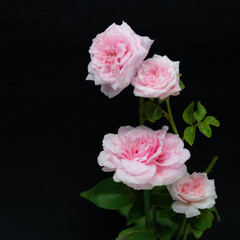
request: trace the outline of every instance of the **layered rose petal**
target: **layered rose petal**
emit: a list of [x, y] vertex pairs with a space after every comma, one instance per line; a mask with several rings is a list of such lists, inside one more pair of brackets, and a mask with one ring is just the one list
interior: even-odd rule
[[89, 73], [86, 79], [94, 81], [96, 85], [101, 85], [101, 91], [110, 98], [114, 97], [130, 84], [131, 80], [135, 77], [138, 68], [142, 63], [148, 52], [153, 42], [150, 38], [137, 35], [130, 27], [127, 23], [124, 22], [120, 25], [116, 25], [115, 23], [110, 26], [102, 33], [97, 35], [94, 39], [89, 51], [91, 59], [91, 61], [88, 66], [88, 71]]
[[156, 165], [147, 165], [149, 166], [139, 163], [131, 163], [128, 161], [123, 162], [122, 160], [123, 166], [123, 167], [117, 169], [115, 175], [117, 175], [118, 179], [129, 186], [135, 188], [135, 186], [138, 186], [137, 190], [138, 189], [145, 189], [145, 186], [147, 185], [151, 186], [148, 184], [149, 180], [153, 177], [156, 171]]
[[195, 207], [188, 203], [186, 203], [179, 201], [177, 201], [173, 203], [172, 208], [175, 212], [180, 213], [184, 213], [188, 219], [189, 218], [190, 218], [201, 214], [199, 210]]
[[212, 208], [215, 204], [215, 198], [214, 198], [210, 196], [211, 197], [208, 197], [202, 200], [200, 200], [196, 202], [192, 202], [192, 205], [197, 208], [202, 209], [207, 209]]
[[190, 217], [199, 215], [200, 213], [199, 209], [213, 208], [215, 201], [217, 197], [215, 189], [214, 181], [208, 179], [206, 173], [194, 173], [191, 175], [187, 174], [172, 184], [167, 187], [173, 199], [173, 200], [177, 200], [173, 203], [172, 207], [175, 212], [182, 213], [186, 214], [186, 217]]
[[120, 162], [118, 158], [110, 153], [105, 151], [102, 151], [99, 155], [97, 160], [99, 165], [103, 167], [105, 167], [105, 171], [113, 171], [117, 169], [117, 167], [121, 166], [120, 165]]
[[164, 141], [164, 147], [162, 151], [162, 153], [159, 157], [157, 163], [159, 166], [164, 167], [178, 168], [183, 164], [190, 158], [190, 154], [189, 150], [185, 149], [184, 150], [184, 146], [183, 142], [180, 137], [176, 136], [175, 134], [167, 133], [165, 138]]
[[185, 175], [187, 170], [186, 171], [186, 167], [183, 163], [179, 168], [170, 168], [165, 167], [157, 166], [156, 174], [154, 176], [150, 181], [153, 186], [166, 185], [172, 184], [174, 182], [179, 178], [184, 175]]
[[134, 87], [134, 95], [149, 98], [157, 98], [164, 99], [171, 95], [178, 95], [181, 90], [179, 83], [179, 62], [175, 62], [170, 60], [167, 56], [160, 56], [155, 54], [152, 58], [145, 60], [138, 70], [137, 76], [133, 79], [132, 84]]
[[[185, 154], [186, 149], [182, 148], [184, 143], [180, 144], [181, 139], [176, 135], [167, 133], [168, 127], [164, 126], [161, 130], [154, 131], [147, 127], [141, 126], [134, 128], [130, 126], [120, 127], [117, 134], [105, 134], [103, 141], [103, 146], [104, 150], [99, 154], [98, 161], [99, 165], [102, 166], [104, 171], [115, 171], [114, 180], [118, 182], [120, 181], [135, 189], [150, 189], [156, 186], [166, 185], [171, 183], [186, 173], [186, 167], [184, 163], [190, 156], [190, 154]], [[178, 150], [173, 151], [174, 147]]]

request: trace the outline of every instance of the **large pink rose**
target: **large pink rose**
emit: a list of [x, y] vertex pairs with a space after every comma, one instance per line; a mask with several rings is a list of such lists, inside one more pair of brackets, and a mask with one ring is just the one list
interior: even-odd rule
[[110, 26], [102, 33], [97, 35], [94, 39], [89, 51], [90, 53], [91, 61], [88, 66], [89, 73], [86, 80], [93, 80], [96, 85], [101, 85], [101, 91], [110, 98], [114, 97], [130, 84], [131, 80], [136, 75], [137, 69], [142, 63], [145, 57], [146, 57], [153, 42], [150, 38], [137, 35], [130, 27], [127, 23], [124, 22], [120, 25], [116, 25], [115, 23]]
[[216, 194], [214, 180], [209, 180], [206, 173], [194, 173], [191, 175], [187, 175], [179, 179], [173, 184], [168, 186], [168, 189], [172, 197], [175, 201], [172, 206], [173, 210], [178, 213], [184, 213], [188, 219], [189, 218], [195, 216], [200, 215], [200, 211], [197, 209], [202, 209], [211, 208], [214, 206], [217, 196]]
[[138, 70], [137, 76], [133, 79], [132, 83], [134, 87], [134, 95], [149, 98], [157, 98], [164, 99], [171, 95], [178, 95], [181, 89], [179, 85], [179, 62], [175, 62], [170, 60], [167, 56], [160, 56], [155, 54], [152, 58], [145, 60]]
[[120, 127], [117, 134], [108, 134], [104, 136], [103, 145], [104, 150], [98, 155], [98, 164], [103, 167], [103, 171], [115, 171], [113, 178], [117, 182], [122, 182], [135, 189], [150, 189], [156, 186], [166, 185], [172, 183], [181, 176], [186, 173], [186, 167], [184, 164], [186, 160], [190, 158], [190, 152], [184, 148], [183, 142], [178, 135], [167, 133], [168, 127], [164, 126], [161, 130], [154, 131], [149, 128], [144, 126], [134, 127], [127, 126], [125, 127]]

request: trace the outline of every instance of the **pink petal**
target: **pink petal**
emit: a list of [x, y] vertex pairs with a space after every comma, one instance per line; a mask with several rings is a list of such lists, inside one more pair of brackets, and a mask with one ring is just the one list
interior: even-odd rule
[[110, 98], [112, 98], [119, 94], [123, 89], [122, 87], [122, 89], [120, 88], [116, 90], [113, 89], [110, 84], [102, 84], [101, 86], [101, 90], [104, 94]]
[[207, 198], [206, 198], [200, 201], [194, 202], [192, 202], [192, 205], [197, 208], [204, 209], [208, 208], [208, 209], [213, 207], [215, 205], [215, 201], [214, 198], [210, 197], [209, 197]]
[[183, 213], [185, 214], [186, 209], [187, 211], [188, 205], [188, 204], [181, 201], [175, 201], [172, 205], [172, 207], [173, 211], [179, 213]]
[[116, 165], [114, 164], [112, 160], [113, 156], [105, 151], [101, 151], [97, 159], [98, 163], [100, 166], [108, 168], [110, 170], [111, 168], [113, 172], [116, 168]]
[[134, 169], [134, 164], [127, 164], [126, 161], [123, 165], [123, 168], [120, 168], [116, 169], [116, 174], [118, 179], [119, 179], [126, 184], [130, 186], [133, 185], [140, 185], [138, 184], [145, 185], [150, 185], [148, 181], [151, 179], [154, 174], [156, 170], [156, 166], [154, 165], [149, 165], [148, 168], [139, 165], [143, 165], [144, 164], [137, 163], [135, 166], [136, 167], [137, 165], [138, 169]]
[[171, 184], [186, 173], [186, 167], [187, 166], [183, 165], [179, 168], [163, 168], [158, 166], [157, 169], [157, 170], [154, 176], [151, 180], [150, 183], [156, 186], [166, 185]]
[[193, 206], [191, 205], [190, 205], [185, 212], [186, 216], [186, 218], [189, 218], [200, 215], [201, 214], [199, 210]]

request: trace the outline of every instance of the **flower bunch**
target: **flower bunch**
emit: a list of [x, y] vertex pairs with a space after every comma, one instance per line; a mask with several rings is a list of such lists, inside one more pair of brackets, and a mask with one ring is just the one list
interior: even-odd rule
[[[110, 98], [114, 97], [130, 84], [134, 86], [134, 95], [140, 97], [139, 116], [141, 125], [136, 127], [128, 126], [120, 127], [117, 134], [107, 133], [103, 139], [103, 149], [100, 153], [97, 160], [103, 171], [108, 172], [114, 172], [113, 177], [104, 180], [88, 191], [82, 192], [81, 196], [89, 200], [101, 208], [117, 210], [127, 218], [127, 224], [131, 226], [119, 233], [117, 240], [125, 239], [134, 240], [140, 239], [151, 240], [157, 239], [176, 240], [182, 238], [186, 240], [188, 235], [193, 234], [198, 240], [207, 228], [211, 227], [214, 216], [213, 211], [219, 221], [219, 216], [215, 204], [216, 194], [214, 180], [209, 180], [207, 175], [217, 160], [217, 156], [212, 160], [204, 173], [195, 173], [189, 174], [185, 163], [190, 157], [190, 152], [184, 145], [185, 140], [190, 146], [194, 144], [196, 128], [207, 137], [212, 137], [211, 125], [216, 127], [220, 126], [219, 121], [214, 116], [207, 116], [206, 108], [198, 101], [196, 110], [194, 110], [194, 102], [190, 103], [184, 110], [182, 115], [183, 119], [188, 125], [184, 130], [181, 138], [176, 127], [170, 105], [170, 96], [177, 96], [185, 87], [180, 78], [178, 61], [172, 61], [166, 56], [155, 55], [151, 58], [144, 60], [148, 54], [153, 41], [148, 37], [143, 37], [136, 34], [127, 23], [124, 22], [120, 25], [113, 24], [102, 33], [97, 35], [94, 39], [89, 51], [91, 58], [88, 68], [87, 80], [92, 80], [97, 85], [101, 85], [101, 91]], [[166, 118], [172, 127], [173, 133], [169, 132], [168, 126], [164, 126], [160, 129], [155, 131], [144, 125], [147, 121], [156, 122], [162, 118]]]

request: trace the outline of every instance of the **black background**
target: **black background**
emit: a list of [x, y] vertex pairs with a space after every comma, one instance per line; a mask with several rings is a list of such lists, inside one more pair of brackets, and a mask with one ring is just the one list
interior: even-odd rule
[[[117, 212], [99, 209], [79, 196], [80, 192], [87, 190], [110, 174], [103, 173], [95, 160], [102, 148], [101, 143], [104, 134], [111, 132], [116, 134], [118, 127], [126, 125], [138, 126], [138, 100], [133, 94], [131, 85], [115, 98], [109, 100], [93, 83], [85, 80], [90, 59], [88, 51], [94, 37], [114, 22], [120, 25], [123, 19], [140, 35], [146, 35], [155, 40], [148, 57], [156, 53], [162, 55], [168, 55], [171, 60], [180, 61], [180, 71], [186, 87], [178, 97], [173, 97], [171, 103], [178, 128], [181, 134], [185, 126], [181, 118], [182, 110], [193, 100], [200, 100], [206, 107], [209, 114], [218, 117], [222, 127], [213, 129], [213, 137], [209, 140], [198, 132], [194, 146], [189, 148], [193, 156], [188, 162], [189, 171], [203, 171], [212, 157], [218, 153], [221, 158], [208, 177], [216, 179], [218, 197], [217, 206], [223, 221], [204, 233], [203, 239], [235, 239], [238, 232], [239, 190], [239, 99], [239, 16], [240, 6], [239, 1], [227, 0], [214, 1], [208, 0], [148, 0], [95, 1], [89, 0], [48, 1], [40, 0], [1, 0], [0, 6], [1, 42], [0, 46], [2, 63], [0, 73], [0, 165], [0, 240], [61, 239], [114, 239], [125, 226], [125, 220], [119, 216]], [[163, 123], [159, 122], [154, 128], [160, 128]]]

